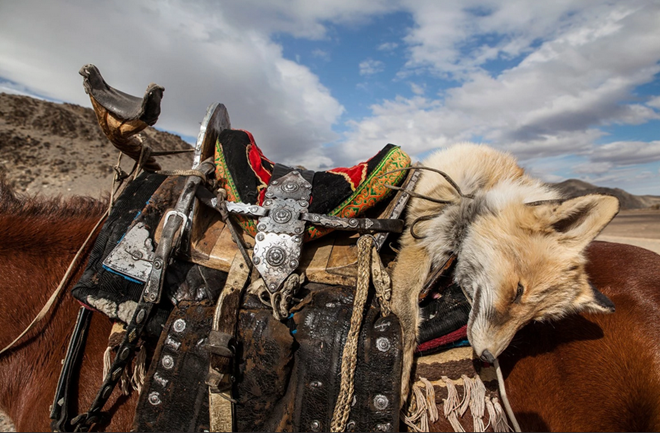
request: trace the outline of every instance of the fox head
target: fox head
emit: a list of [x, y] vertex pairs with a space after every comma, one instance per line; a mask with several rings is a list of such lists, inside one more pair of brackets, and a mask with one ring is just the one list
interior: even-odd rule
[[512, 203], [492, 212], [486, 212], [475, 218], [468, 229], [457, 253], [457, 263], [454, 277], [472, 303], [468, 326], [468, 337], [476, 354], [486, 361], [491, 362], [504, 351], [518, 330], [531, 321], [554, 319], [576, 312], [614, 312], [614, 306], [611, 301], [591, 286], [585, 271], [585, 248], [619, 211], [619, 202], [615, 197], [602, 195], [587, 195], [563, 201], [555, 200], [532, 203]]

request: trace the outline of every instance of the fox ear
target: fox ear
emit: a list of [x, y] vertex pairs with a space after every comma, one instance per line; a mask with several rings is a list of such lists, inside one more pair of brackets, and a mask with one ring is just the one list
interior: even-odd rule
[[543, 203], [537, 203], [529, 204], [536, 207], [550, 229], [558, 233], [564, 242], [575, 245], [580, 248], [584, 248], [597, 236], [619, 211], [619, 202], [616, 197], [607, 195], [590, 194], [563, 201], [551, 201]]
[[606, 296], [598, 290], [591, 284], [588, 284], [590, 288], [585, 295], [578, 297], [574, 303], [574, 307], [577, 311], [581, 311], [593, 313], [612, 313], [615, 311], [615, 307], [612, 301]]

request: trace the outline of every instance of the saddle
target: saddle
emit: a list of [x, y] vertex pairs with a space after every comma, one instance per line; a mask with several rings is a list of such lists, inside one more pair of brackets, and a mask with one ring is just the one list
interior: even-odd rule
[[[197, 430], [244, 431], [308, 430], [393, 431], [400, 428], [401, 329], [397, 317], [389, 311], [386, 267], [396, 255], [385, 243], [388, 232], [400, 233], [404, 225], [399, 218], [419, 173], [403, 171], [411, 160], [398, 146], [388, 145], [374, 157], [355, 166], [315, 173], [274, 163], [263, 155], [250, 132], [231, 129], [225, 106], [216, 103], [208, 108], [196, 146], [192, 174], [182, 176], [145, 172], [130, 184], [117, 200], [90, 255], [88, 266], [72, 293], [82, 303], [125, 326], [124, 339], [89, 411], [71, 420], [54, 415], [54, 428], [86, 430], [102, 420], [102, 408], [139, 345], [157, 339], [136, 412], [134, 430], [185, 431]], [[155, 121], [158, 112], [153, 105], [161, 97], [148, 89], [141, 102], [109, 87], [93, 65], [86, 66], [83, 76], [95, 109], [116, 117], [131, 116]], [[452, 321], [438, 321], [426, 339], [432, 342], [443, 334], [442, 344], [462, 344], [468, 309], [459, 289], [450, 296], [427, 300], [421, 309], [430, 323], [437, 315], [451, 317]], [[431, 353], [439, 347], [439, 342], [420, 346], [420, 352]], [[63, 382], [56, 393], [54, 407], [62, 406]], [[132, 138], [128, 135], [107, 134], [121, 144]], [[394, 195], [389, 185], [403, 188]]]

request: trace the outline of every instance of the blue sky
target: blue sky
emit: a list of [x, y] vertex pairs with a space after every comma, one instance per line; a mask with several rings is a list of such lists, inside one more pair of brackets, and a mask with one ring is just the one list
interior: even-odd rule
[[208, 104], [220, 102], [227, 104], [234, 127], [251, 130], [265, 153], [275, 160], [314, 168], [352, 164], [370, 157], [389, 142], [400, 145], [416, 160], [458, 141], [479, 141], [513, 153], [532, 174], [551, 182], [575, 177], [601, 186], [618, 187], [637, 194], [660, 194], [660, 3], [647, 1], [476, 1], [384, 0], [284, 1], [250, 0], [231, 2], [76, 1], [44, 2], [27, 0], [0, 3], [0, 92], [21, 93], [90, 106], [76, 71], [85, 63], [97, 64], [110, 84], [132, 94], [141, 94], [151, 81], [166, 87], [159, 127], [193, 140]]

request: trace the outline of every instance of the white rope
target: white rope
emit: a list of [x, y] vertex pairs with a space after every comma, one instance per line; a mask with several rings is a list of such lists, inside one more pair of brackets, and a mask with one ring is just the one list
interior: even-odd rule
[[498, 359], [495, 359], [494, 365], [496, 372], [500, 394], [507, 414], [512, 424], [513, 428], [515, 432], [522, 432], [507, 397], [504, 380], [500, 367]]

